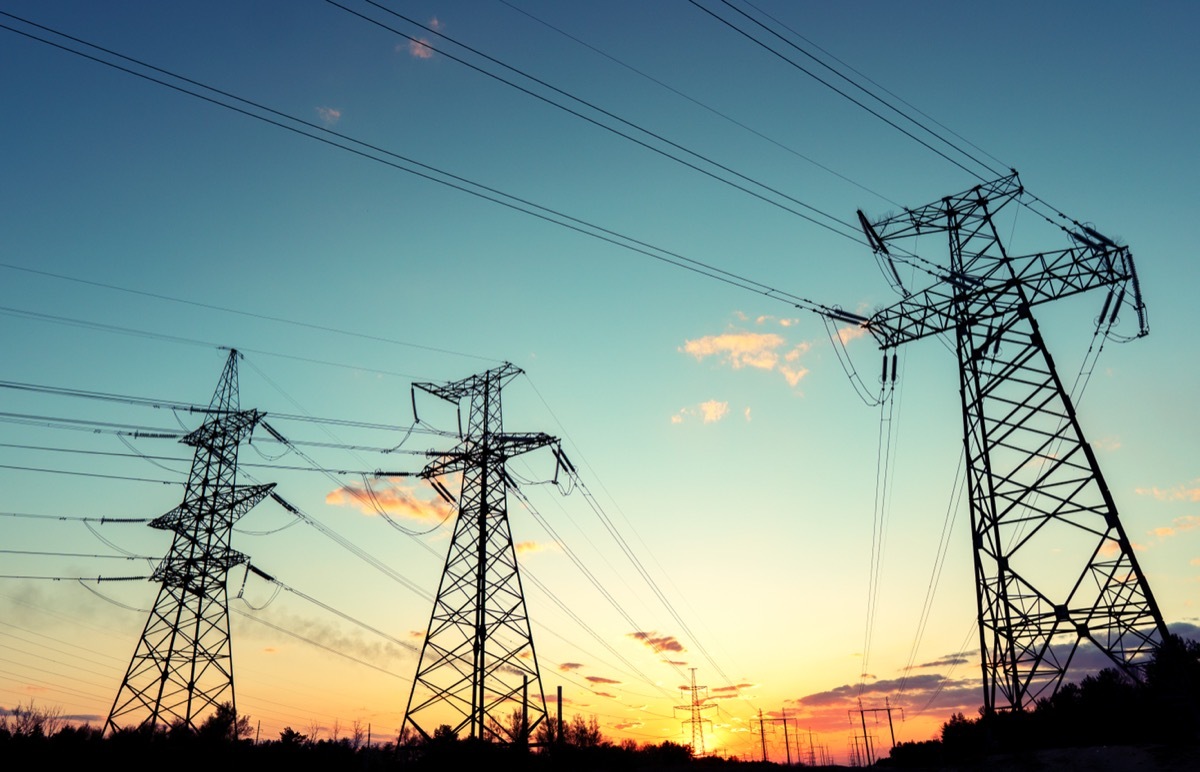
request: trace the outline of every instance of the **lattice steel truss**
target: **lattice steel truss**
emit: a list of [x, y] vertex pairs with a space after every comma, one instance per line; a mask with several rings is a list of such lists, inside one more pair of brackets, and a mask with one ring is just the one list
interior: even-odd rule
[[455, 448], [434, 458], [424, 469], [421, 476], [434, 482], [447, 473], [462, 472], [462, 485], [454, 531], [403, 722], [428, 739], [436, 725], [448, 724], [456, 734], [467, 728], [470, 737], [522, 744], [546, 717], [545, 701], [507, 513], [507, 459], [558, 441], [542, 433], [516, 434], [502, 432], [501, 389], [522, 370], [508, 363], [462, 380], [440, 385], [419, 382], [413, 386], [458, 406], [465, 397], [470, 401], [468, 427]]
[[248, 562], [248, 557], [230, 548], [232, 524], [271, 491], [274, 485], [236, 486], [238, 444], [248, 437], [264, 414], [256, 410], [239, 410], [237, 366], [238, 352], [231, 350], [202, 426], [180, 440], [196, 449], [181, 505], [149, 523], [151, 527], [175, 532], [170, 551], [151, 576], [162, 585], [105, 724], [106, 732], [132, 726], [160, 725], [198, 728], [199, 718], [223, 703], [230, 703], [236, 710], [226, 582], [227, 572], [234, 566]]
[[1100, 324], [1111, 324], [1122, 307], [1136, 312], [1141, 336], [1148, 330], [1131, 252], [1084, 225], [1064, 229], [1073, 243], [1070, 248], [1024, 256], [1008, 255], [993, 222], [998, 211], [1024, 194], [1016, 174], [872, 224], [859, 215], [876, 255], [892, 263], [888, 244], [922, 235], [945, 234], [951, 263], [934, 285], [864, 319], [858, 318], [884, 350], [942, 332], [955, 335], [959, 366], [981, 648], [985, 710], [1021, 709], [1057, 691], [1085, 641], [1096, 647], [1134, 679], [1166, 633], [1165, 625], [1118, 515], [1118, 510], [1031, 311], [1036, 305], [1097, 288], [1108, 288]]

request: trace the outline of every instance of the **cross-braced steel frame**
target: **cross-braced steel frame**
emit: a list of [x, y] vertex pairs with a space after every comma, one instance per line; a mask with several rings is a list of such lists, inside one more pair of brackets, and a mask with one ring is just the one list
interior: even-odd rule
[[274, 485], [237, 486], [236, 481], [238, 444], [249, 435], [264, 414], [255, 410], [239, 410], [237, 367], [238, 352], [231, 350], [202, 426], [180, 440], [195, 449], [182, 504], [150, 523], [151, 527], [175, 532], [170, 551], [151, 576], [162, 585], [104, 726], [107, 731], [136, 726], [198, 727], [199, 718], [225, 702], [236, 708], [226, 582], [227, 572], [234, 566], [248, 562], [248, 558], [230, 547], [232, 524], [271, 491]]
[[423, 470], [422, 477], [436, 481], [446, 473], [463, 473], [458, 515], [403, 722], [428, 739], [436, 726], [449, 725], [456, 735], [466, 729], [470, 737], [522, 744], [546, 716], [545, 701], [507, 513], [507, 459], [558, 441], [549, 435], [503, 433], [501, 403], [501, 388], [522, 371], [509, 363], [500, 367], [448, 384], [417, 383], [414, 387], [456, 405], [469, 398], [468, 428], [455, 448], [434, 458]]
[[1095, 288], [1109, 289], [1100, 324], [1111, 323], [1122, 306], [1135, 311], [1143, 335], [1146, 321], [1130, 251], [1082, 224], [1066, 231], [1074, 242], [1071, 248], [1025, 256], [1009, 256], [996, 230], [994, 215], [1024, 193], [1015, 174], [870, 225], [863, 217], [865, 234], [879, 256], [892, 260], [887, 244], [922, 235], [945, 234], [951, 264], [932, 288], [907, 297], [861, 322], [885, 350], [933, 334], [953, 333], [958, 357], [983, 678], [985, 710], [1022, 709], [1054, 693], [1068, 675], [1081, 648], [1090, 643], [1134, 679], [1166, 633], [1164, 622], [1120, 520], [1117, 507], [1033, 316], [1033, 306]]

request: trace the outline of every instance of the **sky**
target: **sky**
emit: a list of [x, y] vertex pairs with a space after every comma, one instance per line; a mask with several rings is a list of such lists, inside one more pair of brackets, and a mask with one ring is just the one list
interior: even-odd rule
[[[1190, 3], [793, 3], [764, 0], [561, 3], [514, 0], [455, 2], [35, 2], [0, 1], [0, 91], [5, 103], [0, 241], [0, 393], [0, 576], [147, 576], [170, 539], [146, 526], [71, 518], [154, 518], [180, 503], [188, 449], [171, 440], [117, 436], [103, 427], [195, 428], [195, 414], [14, 388], [15, 383], [207, 405], [230, 346], [240, 350], [241, 402], [290, 439], [362, 448], [289, 451], [260, 430], [242, 454], [244, 481], [269, 482], [310, 521], [265, 501], [239, 521], [233, 545], [282, 585], [230, 573], [238, 708], [267, 739], [287, 726], [326, 738], [366, 724], [378, 740], [399, 730], [450, 529], [430, 487], [410, 477], [368, 477], [389, 522], [354, 496], [372, 471], [414, 473], [457, 426], [453, 408], [410, 393], [413, 382], [450, 382], [510, 361], [525, 372], [504, 389], [505, 429], [558, 436], [584, 487], [552, 484], [554, 457], [543, 449], [510, 463], [533, 509], [509, 502], [546, 697], [563, 687], [563, 713], [595, 717], [613, 740], [692, 742], [683, 687], [694, 673], [716, 707], [705, 711], [705, 749], [750, 758], [761, 754], [759, 718], [792, 718], [786, 744], [845, 760], [858, 710], [893, 707], [897, 740], [928, 740], [953, 711], [971, 715], [982, 704], [967, 516], [951, 495], [963, 445], [954, 353], [933, 339], [903, 348], [884, 509], [876, 510], [882, 412], [859, 399], [820, 316], [678, 264], [710, 266], [816, 303], [862, 313], [897, 299], [858, 233], [856, 209], [873, 218], [936, 200], [1013, 169], [1038, 198], [1132, 247], [1148, 312], [1150, 336], [1105, 349], [1078, 410], [1164, 617], [1174, 630], [1195, 631], [1200, 560], [1200, 414], [1194, 334], [1197, 269], [1186, 234], [1197, 203], [1195, 5]], [[157, 590], [152, 583], [0, 578], [0, 706], [53, 705], [75, 719], [103, 723]], [[1092, 293], [1038, 309], [1057, 366], [1070, 377], [1080, 369], [1103, 297]], [[924, 134], [793, 47], [786, 62], [729, 25], [767, 37], [742, 11], [951, 138], [970, 158]], [[1035, 250], [1068, 246], [1026, 209], [1001, 220], [1014, 242]], [[862, 380], [875, 385], [879, 354], [867, 338], [846, 345]], [[785, 760], [784, 724], [767, 722], [768, 755]], [[872, 712], [867, 729], [886, 748], [886, 713]], [[386, 425], [388, 429], [300, 420], [304, 416]], [[631, 564], [615, 530], [654, 584]], [[868, 591], [876, 552], [880, 590]]]

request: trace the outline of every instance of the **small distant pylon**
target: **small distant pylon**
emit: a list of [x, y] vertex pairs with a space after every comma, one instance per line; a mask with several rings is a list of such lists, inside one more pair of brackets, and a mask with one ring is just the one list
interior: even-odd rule
[[275, 484], [236, 486], [238, 447], [264, 415], [259, 410], [239, 410], [237, 366], [238, 352], [231, 349], [202, 426], [180, 440], [196, 449], [181, 505], [149, 523], [151, 527], [175, 532], [170, 551], [151, 576], [162, 585], [105, 724], [105, 732], [136, 726], [198, 727], [198, 718], [228, 702], [236, 712], [226, 579], [230, 568], [248, 562], [248, 557], [230, 548], [232, 524], [272, 490]]
[[704, 723], [712, 724], [710, 720], [703, 717], [702, 711], [714, 708], [714, 704], [708, 702], [707, 686], [696, 686], [696, 668], [691, 668], [691, 687], [680, 687], [681, 693], [689, 700], [687, 704], [676, 706], [676, 710], [688, 710], [689, 718], [681, 723], [685, 726], [691, 724], [692, 741], [691, 745], [693, 756], [702, 756], [706, 755], [704, 735]]
[[471, 738], [488, 738], [511, 744], [527, 743], [532, 731], [546, 718], [545, 701], [507, 513], [508, 459], [537, 448], [558, 443], [556, 438], [540, 433], [513, 434], [502, 431], [501, 389], [522, 370], [507, 362], [500, 367], [447, 384], [418, 383], [413, 386], [456, 405], [469, 398], [469, 425], [455, 449], [437, 455], [420, 474], [447, 496], [437, 479], [446, 473], [462, 472], [462, 485], [454, 531], [406, 710], [402, 732], [410, 726], [428, 740], [434, 726], [449, 725], [456, 735], [466, 728]]

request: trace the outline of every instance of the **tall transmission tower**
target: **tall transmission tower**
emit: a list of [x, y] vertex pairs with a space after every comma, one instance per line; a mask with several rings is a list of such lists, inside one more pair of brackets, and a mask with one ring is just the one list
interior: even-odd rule
[[196, 730], [200, 716], [227, 702], [236, 711], [226, 578], [231, 567], [248, 562], [248, 557], [230, 548], [232, 524], [272, 490], [274, 484], [238, 486], [236, 482], [238, 445], [249, 436], [264, 414], [256, 410], [239, 410], [237, 363], [240, 354], [231, 350], [202, 425], [180, 441], [196, 448], [181, 505], [149, 523], [151, 527], [175, 532], [168, 554], [151, 576], [162, 585], [104, 726], [107, 732], [130, 726], [184, 726]]
[[522, 370], [508, 364], [447, 384], [417, 383], [414, 387], [456, 405], [469, 399], [468, 428], [452, 451], [436, 455], [420, 473], [444, 494], [440, 476], [461, 471], [462, 483], [455, 526], [403, 722], [428, 739], [434, 726], [449, 725], [456, 734], [466, 729], [470, 737], [512, 743], [526, 743], [531, 733], [546, 717], [545, 701], [507, 511], [507, 487], [513, 483], [506, 470], [506, 460], [529, 451], [557, 443], [557, 439], [543, 433], [505, 433], [502, 425], [501, 389]]
[[[944, 333], [953, 334], [958, 357], [985, 709], [1022, 709], [1058, 690], [1081, 647], [1091, 644], [1131, 677], [1139, 678], [1142, 667], [1166, 635], [1165, 624], [1118, 515], [1117, 507], [1032, 312], [1035, 306], [1094, 289], [1108, 290], [1097, 332], [1109, 335], [1122, 307], [1137, 315], [1139, 337], [1148, 330], [1131, 252], [1087, 226], [1063, 227], [1072, 246], [1030, 255], [1010, 255], [997, 232], [995, 217], [1004, 206], [1019, 201], [1024, 191], [1014, 174], [872, 224], [858, 213], [868, 240], [905, 298], [867, 318], [840, 312], [836, 318], [857, 323], [873, 335], [885, 354], [905, 343]], [[910, 294], [900, 282], [888, 244], [941, 234], [949, 247], [949, 268], [937, 268], [938, 280], [928, 289]]]
[[681, 693], [689, 701], [685, 704], [676, 706], [676, 710], [687, 711], [689, 718], [681, 723], [685, 726], [691, 725], [692, 741], [691, 745], [693, 756], [702, 756], [706, 755], [704, 735], [704, 724], [712, 721], [703, 717], [703, 711], [715, 708], [714, 704], [708, 702], [707, 686], [697, 686], [696, 681], [695, 668], [691, 668], [691, 685], [680, 687]]

